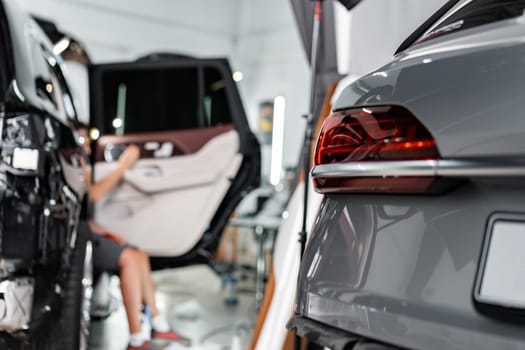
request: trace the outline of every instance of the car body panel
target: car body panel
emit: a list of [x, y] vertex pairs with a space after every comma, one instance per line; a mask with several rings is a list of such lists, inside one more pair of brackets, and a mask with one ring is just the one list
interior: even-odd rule
[[[392, 62], [348, 86], [335, 103], [334, 109], [339, 110], [354, 106], [363, 106], [396, 104], [407, 108], [424, 124], [434, 137], [441, 155], [445, 158], [456, 157], [509, 156], [525, 155], [525, 118], [516, 118], [525, 108], [525, 102], [521, 92], [525, 90], [525, 23], [521, 17], [494, 23], [452, 34], [419, 44], [397, 55]], [[501, 85], [506, 89], [494, 88]]]
[[[80, 322], [85, 328], [90, 318], [80, 316], [81, 303], [88, 303], [90, 282], [87, 270], [83, 275], [83, 264], [91, 262], [80, 257], [90, 250], [86, 235], [78, 231], [81, 206], [87, 186], [80, 162], [83, 152], [71, 123], [76, 120], [76, 111], [61, 66], [61, 60], [53, 54], [53, 46], [42, 31], [16, 1], [4, 0], [0, 2], [0, 25], [2, 44], [0, 58], [1, 86], [0, 109], [0, 131], [2, 140], [0, 152], [0, 239], [0, 275], [2, 294], [2, 315], [0, 343], [2, 348], [38, 347], [66, 349], [69, 342], [76, 349], [85, 349], [87, 333], [80, 330]], [[62, 337], [49, 336], [58, 332], [64, 333]]]
[[[68, 127], [71, 123], [76, 121], [77, 117], [74, 98], [65, 79], [62, 59], [52, 53], [53, 46], [49, 39], [37, 24], [21, 7], [15, 0], [3, 0], [2, 5], [6, 18], [2, 18], [4, 29], [4, 33], [8, 32], [10, 36], [9, 41], [10, 48], [4, 48], [6, 55], [2, 63], [6, 76], [6, 96], [1, 96], [4, 101], [13, 105], [6, 110], [9, 111], [23, 112], [30, 110], [49, 115], [59, 122], [56, 126], [56, 134], [65, 134], [60, 138], [59, 155], [64, 177], [69, 186], [79, 198], [83, 198], [87, 190], [86, 184], [82, 176], [83, 172], [79, 162], [80, 152], [73, 130]], [[44, 90], [51, 87], [51, 92]]]
[[[371, 115], [372, 106], [401, 106], [409, 110], [434, 138], [440, 155], [435, 159], [421, 159], [425, 173], [402, 157], [382, 161], [336, 162], [315, 167], [313, 176], [330, 176], [346, 180], [371, 178], [381, 182], [415, 174], [426, 180], [437, 177], [447, 180], [460, 181], [436, 194], [422, 193], [416, 195], [384, 193], [382, 189], [373, 194], [328, 193], [324, 195], [300, 269], [295, 310], [299, 316], [359, 338], [411, 349], [525, 349], [523, 326], [524, 310], [512, 304], [491, 303], [475, 297], [479, 292], [492, 221], [499, 217], [525, 218], [523, 172], [515, 170], [525, 156], [525, 98], [525, 22], [521, 16], [459, 31], [416, 43], [396, 55], [390, 63], [350, 84], [335, 102], [334, 111], [362, 109], [364, 115]], [[340, 185], [343, 193], [347, 185]]]
[[472, 296], [480, 254], [489, 218], [496, 213], [524, 213], [523, 199], [525, 188], [518, 182], [505, 183], [489, 181], [480, 181], [465, 185], [445, 196], [426, 197], [422, 196], [341, 195], [325, 196], [301, 268], [297, 309], [302, 315], [346, 331], [408, 348], [427, 349], [451, 348], [456, 349], [525, 349], [525, 337], [521, 326], [497, 321], [479, 314], [474, 304]]
[[[71, 95], [65, 86], [65, 91], [56, 91], [64, 89], [64, 82], [57, 81], [56, 74], [52, 72], [55, 66], [61, 66], [61, 59], [52, 53], [53, 45], [39, 26], [22, 9], [15, 0], [2, 0], [8, 20], [15, 74], [11, 77], [14, 81], [11, 86], [15, 97], [20, 101], [53, 115], [59, 120], [66, 122], [76, 118], [76, 113]], [[51, 92], [45, 92], [46, 84], [51, 84], [55, 90]]]

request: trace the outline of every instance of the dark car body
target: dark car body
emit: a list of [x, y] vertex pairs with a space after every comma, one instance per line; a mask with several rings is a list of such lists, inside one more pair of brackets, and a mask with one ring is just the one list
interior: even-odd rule
[[[104, 200], [97, 203], [93, 211], [95, 220], [110, 232], [114, 232], [150, 255], [153, 269], [158, 269], [205, 262], [222, 271], [213, 259], [223, 230], [237, 204], [250, 189], [259, 186], [260, 176], [259, 144], [250, 129], [228, 61], [224, 58], [202, 59], [170, 54], [152, 54], [135, 61], [83, 66], [79, 69], [89, 77], [89, 89], [82, 92], [89, 97], [90, 113], [88, 118], [100, 137], [93, 137], [93, 173], [95, 180], [104, 177], [127, 146], [134, 143], [140, 150], [140, 158], [132, 169], [128, 170], [119, 184]], [[0, 348], [75, 349], [87, 347], [91, 285], [91, 247], [81, 205], [86, 203], [86, 185], [80, 159], [83, 155], [75, 130], [80, 126], [75, 97], [67, 85], [78, 88], [80, 84], [68, 75], [68, 64], [52, 53], [56, 48], [39, 26], [12, 0], [4, 0], [3, 4], [2, 31], [4, 60], [0, 62], [3, 97], [3, 135], [1, 149], [0, 186], [1, 201], [0, 270], [0, 320]], [[1, 317], [4, 299], [6, 309], [24, 317]], [[13, 304], [21, 294], [23, 302], [20, 309]]]
[[525, 349], [522, 254], [525, 217], [524, 195], [525, 145], [524, 93], [525, 89], [525, 23], [522, 16], [525, 5], [523, 1], [450, 1], [405, 42], [391, 62], [348, 86], [339, 98], [319, 140], [313, 176], [317, 189], [325, 195], [301, 265], [295, 310], [298, 315], [288, 325], [315, 343], [334, 349], [398, 348], [421, 349]]
[[91, 250], [87, 231], [79, 229], [79, 216], [86, 188], [80, 161], [82, 149], [78, 143], [73, 125], [76, 121], [74, 102], [61, 67], [61, 60], [53, 54], [51, 43], [33, 20], [28, 17], [15, 1], [6, 0], [0, 3], [0, 126], [2, 140], [0, 149], [0, 348], [86, 349], [89, 323], [89, 309]]

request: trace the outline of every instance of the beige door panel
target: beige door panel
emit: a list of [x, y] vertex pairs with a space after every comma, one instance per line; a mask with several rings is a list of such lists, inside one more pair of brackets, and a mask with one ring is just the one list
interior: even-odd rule
[[[178, 256], [187, 252], [199, 241], [230, 186], [230, 179], [234, 177], [240, 168], [242, 157], [238, 152], [239, 142], [237, 132], [231, 131], [215, 137], [197, 152], [193, 154], [161, 159], [146, 159], [138, 161], [135, 167], [126, 173], [123, 183], [104, 200], [97, 204], [95, 212], [95, 220], [108, 230], [122, 236], [131, 244], [138, 246], [154, 256]], [[96, 175], [99, 179], [110, 171], [113, 164], [99, 163], [96, 166]]]
[[157, 159], [147, 159], [139, 161], [136, 166], [125, 174], [125, 180], [143, 193], [150, 194], [184, 188], [210, 185], [218, 180], [225, 167], [224, 163], [234, 156], [238, 148], [232, 149], [232, 136], [236, 136], [236, 132], [232, 131], [216, 137], [211, 140], [197, 153], [161, 160]]

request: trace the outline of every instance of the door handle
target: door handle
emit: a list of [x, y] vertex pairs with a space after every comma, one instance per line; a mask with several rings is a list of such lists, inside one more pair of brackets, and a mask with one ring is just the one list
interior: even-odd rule
[[148, 177], [158, 177], [162, 176], [162, 169], [157, 165], [150, 165], [148, 166], [141, 166], [138, 168], [141, 172], [142, 171], [143, 176]]

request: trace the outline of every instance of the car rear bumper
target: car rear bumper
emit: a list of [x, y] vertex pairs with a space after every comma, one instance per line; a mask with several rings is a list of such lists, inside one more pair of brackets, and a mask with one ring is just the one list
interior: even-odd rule
[[299, 275], [296, 310], [299, 315], [347, 334], [409, 349], [525, 349], [525, 333], [521, 324], [515, 320], [504, 320], [508, 310], [497, 308], [488, 313], [476, 301], [474, 297], [479, 264], [490, 220], [499, 215], [511, 213], [525, 219], [525, 187], [517, 180], [482, 179], [467, 183], [451, 192], [441, 196], [363, 195], [335, 195], [325, 196], [304, 257]]

